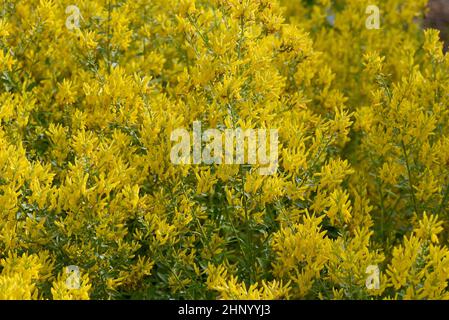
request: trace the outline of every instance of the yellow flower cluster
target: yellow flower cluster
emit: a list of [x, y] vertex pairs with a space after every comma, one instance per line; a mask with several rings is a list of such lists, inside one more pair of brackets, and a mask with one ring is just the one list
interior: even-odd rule
[[[380, 29], [366, 29], [366, 8], [372, 1], [358, 0], [279, 1], [275, 0], [5, 0], [0, 16], [0, 299], [438, 299], [449, 298], [449, 255], [447, 226], [449, 209], [449, 60], [435, 30], [422, 31], [419, 25], [426, 1], [376, 0], [381, 13]], [[210, 128], [279, 129], [279, 165], [274, 175], [260, 175], [257, 164], [174, 165], [170, 160], [171, 132], [179, 128], [191, 128], [195, 120]], [[66, 271], [76, 265], [75, 275]]]

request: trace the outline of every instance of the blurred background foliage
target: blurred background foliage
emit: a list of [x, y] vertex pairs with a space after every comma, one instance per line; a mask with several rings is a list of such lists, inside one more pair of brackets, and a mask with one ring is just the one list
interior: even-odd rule
[[441, 32], [441, 39], [445, 42], [445, 46], [446, 52], [448, 48], [449, 32], [449, 0], [430, 0], [428, 5], [429, 7], [429, 11], [426, 17], [424, 26], [426, 27], [439, 29]]

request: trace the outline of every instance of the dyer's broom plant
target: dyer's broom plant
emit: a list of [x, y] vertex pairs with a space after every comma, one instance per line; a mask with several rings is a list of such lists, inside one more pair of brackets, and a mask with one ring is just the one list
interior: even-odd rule
[[[366, 29], [366, 9], [372, 1], [358, 0], [283, 1], [267, 0], [75, 0], [3, 0], [0, 17], [0, 299], [444, 299], [449, 297], [449, 228], [449, 60], [435, 30], [420, 29], [426, 1], [376, 0], [380, 13], [380, 29]], [[233, 129], [278, 129], [278, 163], [274, 174], [260, 176], [257, 163], [174, 164], [171, 160], [172, 132], [180, 127], [190, 131], [197, 120], [204, 128]]]

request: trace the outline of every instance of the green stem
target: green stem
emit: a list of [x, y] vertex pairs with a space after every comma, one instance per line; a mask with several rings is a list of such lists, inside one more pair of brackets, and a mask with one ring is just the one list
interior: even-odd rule
[[111, 0], [108, 0], [108, 14], [107, 33], [107, 60], [108, 74], [112, 73], [111, 72], [111, 50], [110, 45], [111, 47], [111, 28], [110, 24], [111, 18]]
[[417, 214], [419, 213], [417, 203], [414, 192], [413, 188], [413, 184], [412, 175], [409, 163], [408, 156], [405, 145], [403, 140], [401, 140], [401, 144], [403, 153], [404, 155], [408, 176], [408, 179], [411, 196], [413, 204], [415, 211]]
[[449, 197], [449, 183], [446, 188], [446, 190], [444, 196], [437, 212], [438, 216], [443, 210], [443, 208], [444, 208]]

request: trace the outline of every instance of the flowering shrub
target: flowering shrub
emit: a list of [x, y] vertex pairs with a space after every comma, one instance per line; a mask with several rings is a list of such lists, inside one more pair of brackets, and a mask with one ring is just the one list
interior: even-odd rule
[[[449, 115], [448, 111], [449, 59], [443, 52], [436, 30], [421, 31], [419, 24], [426, 1], [377, 0], [381, 12], [380, 29], [365, 28], [367, 0], [276, 1], [272, 0], [136, 0], [132, 1], [6, 0], [0, 21], [0, 299], [364, 299], [448, 299], [449, 259], [447, 219], [449, 194]], [[197, 120], [205, 127], [222, 129], [278, 129], [279, 161], [275, 174], [259, 175], [259, 164], [175, 164], [170, 161], [172, 131], [182, 127], [189, 130]], [[76, 265], [76, 275], [66, 271]]]

